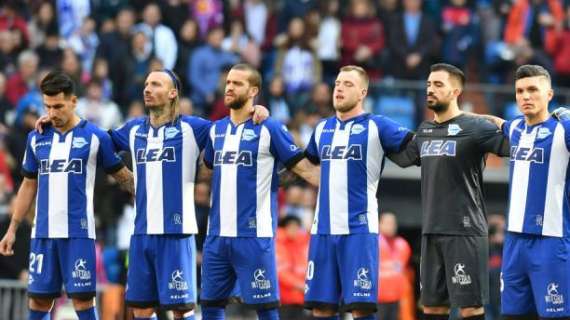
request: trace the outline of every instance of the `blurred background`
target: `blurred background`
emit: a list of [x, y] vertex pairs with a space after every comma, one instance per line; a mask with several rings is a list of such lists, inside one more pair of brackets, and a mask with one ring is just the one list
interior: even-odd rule
[[[460, 100], [461, 109], [468, 111], [493, 114], [509, 119], [519, 115], [514, 99], [513, 73], [520, 64], [542, 64], [552, 75], [556, 92], [552, 107], [570, 103], [570, 1], [556, 0], [126, 0], [1, 0], [0, 5], [0, 233], [4, 233], [8, 225], [14, 195], [21, 181], [20, 164], [25, 149], [26, 137], [38, 117], [44, 114], [38, 83], [49, 70], [60, 67], [78, 83], [78, 114], [104, 128], [115, 128], [128, 119], [145, 114], [142, 93], [145, 76], [151, 69], [172, 68], [179, 76], [183, 85], [181, 112], [216, 120], [229, 114], [223, 103], [224, 77], [230, 66], [241, 61], [259, 68], [263, 77], [263, 91], [257, 102], [268, 107], [272, 116], [286, 124], [299, 146], [305, 146], [318, 119], [334, 115], [331, 99], [335, 77], [340, 66], [350, 64], [364, 66], [372, 80], [365, 108], [370, 112], [385, 115], [412, 129], [431, 115], [425, 109], [425, 83], [431, 63], [446, 62], [458, 66], [465, 72], [468, 84]], [[382, 249], [380, 303], [382, 319], [416, 319], [418, 290], [418, 270], [421, 221], [419, 170], [414, 168], [402, 170], [387, 162], [379, 192], [380, 206], [385, 229], [379, 238]], [[102, 173], [97, 179], [95, 203], [99, 260], [99, 307], [102, 319], [123, 319], [129, 316], [122, 305], [128, 245], [134, 214], [128, 198]], [[312, 221], [316, 190], [295, 179], [284, 179], [279, 195], [280, 225], [277, 241], [283, 319], [301, 319], [307, 316], [301, 308], [308, 239], [307, 228]], [[486, 311], [489, 319], [498, 319], [498, 282], [508, 186], [506, 161], [489, 155], [485, 176], [490, 228], [491, 302]], [[32, 212], [26, 225], [20, 227], [15, 257], [0, 257], [0, 319], [17, 319], [26, 315], [25, 292], [30, 232], [33, 216]], [[197, 181], [196, 202], [200, 233], [197, 239], [199, 249], [205, 233], [209, 201], [209, 181]], [[54, 312], [55, 319], [75, 319], [63, 298]], [[252, 319], [255, 315], [232, 305], [230, 312], [234, 318]]]

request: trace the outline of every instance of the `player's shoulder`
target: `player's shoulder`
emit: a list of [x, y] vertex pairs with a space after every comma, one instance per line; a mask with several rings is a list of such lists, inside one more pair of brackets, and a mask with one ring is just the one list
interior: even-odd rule
[[283, 129], [281, 128], [287, 129], [284, 124], [280, 121], [272, 117], [268, 117], [259, 124], [261, 126], [266, 128], [270, 130], [279, 129]]
[[107, 134], [106, 130], [103, 129], [99, 127], [95, 124], [87, 120], [82, 120], [82, 123], [80, 123], [80, 126], [83, 131], [87, 133], [90, 133], [94, 134], [98, 136]]
[[212, 121], [205, 119], [201, 117], [188, 115], [181, 115], [180, 120], [181, 122], [186, 123], [193, 127], [209, 127], [212, 125]]

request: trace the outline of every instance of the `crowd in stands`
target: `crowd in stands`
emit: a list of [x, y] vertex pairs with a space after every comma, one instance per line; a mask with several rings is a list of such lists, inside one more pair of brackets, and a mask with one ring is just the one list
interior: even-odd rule
[[[314, 127], [321, 118], [333, 115], [331, 92], [339, 66], [355, 64], [365, 67], [372, 79], [372, 84], [391, 79], [425, 81], [431, 63], [444, 61], [462, 68], [468, 76], [468, 82], [511, 84], [513, 73], [517, 66], [529, 63], [540, 64], [550, 71], [556, 86], [570, 86], [570, 1], [556, 0], [164, 0], [160, 1], [136, 0], [94, 1], [86, 0], [0, 0], [0, 220], [7, 219], [11, 199], [21, 180], [20, 172], [27, 134], [44, 112], [38, 82], [52, 68], [60, 68], [73, 77], [78, 86], [79, 97], [77, 113], [103, 128], [116, 128], [127, 119], [145, 114], [142, 96], [145, 77], [150, 70], [165, 68], [175, 70], [182, 82], [181, 112], [217, 120], [229, 114], [222, 101], [225, 74], [230, 66], [241, 61], [259, 68], [263, 76], [263, 93], [258, 102], [267, 106], [273, 116], [287, 125], [300, 146], [306, 145]], [[98, 180], [96, 194], [99, 240], [106, 246], [124, 249], [127, 244], [121, 236], [132, 212], [129, 198], [102, 175]], [[294, 181], [287, 184], [280, 196], [282, 216], [297, 217], [302, 231], [310, 227], [315, 200], [315, 191]], [[371, 94], [368, 108], [374, 112], [390, 112], [390, 106], [399, 105], [393, 113], [396, 120], [413, 129], [423, 117], [423, 108], [417, 101]], [[207, 218], [209, 187], [206, 181], [198, 181], [196, 188], [199, 220], [203, 235]], [[298, 220], [286, 220], [283, 225], [295, 225]], [[504, 111], [494, 108], [493, 112], [504, 116]]]

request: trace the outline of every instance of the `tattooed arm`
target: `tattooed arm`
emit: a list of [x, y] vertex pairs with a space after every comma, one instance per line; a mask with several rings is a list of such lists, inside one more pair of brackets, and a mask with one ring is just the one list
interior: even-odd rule
[[121, 189], [127, 192], [133, 196], [135, 195], [134, 180], [132, 172], [126, 167], [123, 167], [123, 168], [116, 172], [112, 174], [113, 178], [114, 178]]

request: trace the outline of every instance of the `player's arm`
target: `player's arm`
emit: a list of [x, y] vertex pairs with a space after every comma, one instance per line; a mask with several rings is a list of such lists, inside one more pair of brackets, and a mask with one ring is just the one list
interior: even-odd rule
[[401, 150], [395, 152], [391, 152], [387, 153], [387, 157], [393, 162], [402, 168], [406, 168], [412, 166], [412, 165], [419, 166], [421, 165], [421, 160], [418, 147], [417, 142], [415, 135], [412, 135], [402, 146]]
[[259, 124], [264, 121], [268, 118], [270, 114], [268, 109], [265, 107], [261, 105], [254, 105], [253, 107], [252, 105], [252, 110], [250, 111], [252, 114], [252, 119], [255, 124]]
[[13, 248], [16, 238], [16, 232], [20, 224], [30, 209], [36, 195], [38, 183], [37, 184], [37, 179], [25, 177], [19, 189], [15, 202], [13, 215], [12, 215], [9, 227], [6, 233], [0, 242], [0, 254], [6, 256], [10, 256], [14, 254]]
[[132, 196], [136, 195], [135, 194], [134, 181], [133, 173], [125, 166], [124, 166], [116, 172], [111, 174], [111, 175], [115, 180], [121, 189], [127, 192]]
[[313, 186], [318, 187], [320, 179], [320, 166], [315, 165], [306, 158], [303, 158], [292, 167], [290, 170], [301, 177]]

